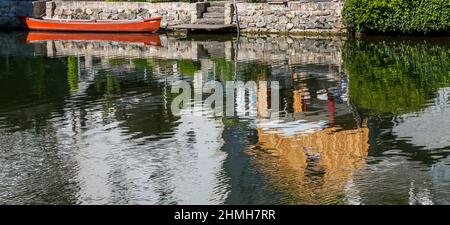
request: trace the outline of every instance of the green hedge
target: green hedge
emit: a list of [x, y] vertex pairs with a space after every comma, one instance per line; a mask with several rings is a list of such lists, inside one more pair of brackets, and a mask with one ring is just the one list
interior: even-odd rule
[[343, 20], [349, 31], [368, 33], [392, 33], [413, 34], [417, 33], [426, 34], [431, 32], [448, 33], [450, 30], [450, 0], [345, 0], [343, 12]]

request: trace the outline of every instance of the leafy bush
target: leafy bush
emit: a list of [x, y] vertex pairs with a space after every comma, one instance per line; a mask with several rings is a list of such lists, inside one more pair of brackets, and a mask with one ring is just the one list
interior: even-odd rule
[[424, 34], [432, 32], [442, 32], [446, 33], [450, 31], [450, 0], [345, 0], [343, 12], [343, 20], [348, 29], [354, 32], [375, 33], [400, 33], [407, 34], [420, 33]]

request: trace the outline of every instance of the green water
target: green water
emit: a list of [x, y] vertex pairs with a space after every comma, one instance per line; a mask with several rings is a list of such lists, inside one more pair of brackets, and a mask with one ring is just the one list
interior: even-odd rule
[[[405, 38], [376, 38], [353, 40], [330, 38], [267, 36], [252, 37], [208, 36], [174, 37], [163, 34], [159, 35], [160, 44], [147, 45], [139, 43], [87, 40], [81, 41], [67, 41], [49, 40], [25, 44], [26, 33], [0, 33], [0, 204], [450, 204], [450, 42], [448, 38], [419, 39]], [[194, 89], [209, 81], [254, 81], [259, 85], [256, 93], [236, 93], [235, 116], [214, 115], [209, 111], [192, 114], [172, 115], [171, 103], [178, 95], [170, 92], [173, 84], [181, 80], [187, 81]], [[279, 121], [267, 121], [265, 113], [274, 103], [270, 101], [271, 90], [260, 89], [259, 81], [279, 82]], [[193, 100], [194, 110], [202, 103], [204, 99]]]

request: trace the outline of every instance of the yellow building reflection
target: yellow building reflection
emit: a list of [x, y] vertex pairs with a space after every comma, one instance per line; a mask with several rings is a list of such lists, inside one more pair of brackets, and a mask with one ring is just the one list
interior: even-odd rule
[[[330, 126], [331, 122], [321, 128], [310, 129], [306, 131], [284, 132], [282, 125], [277, 128], [258, 127], [257, 131], [258, 135], [258, 143], [247, 150], [257, 163], [259, 168], [266, 174], [270, 184], [277, 191], [282, 192], [284, 204], [320, 204], [327, 203], [334, 204], [345, 203], [346, 199], [350, 197], [347, 192], [355, 192], [351, 184], [354, 173], [365, 165], [369, 147], [369, 131], [366, 119], [359, 128], [349, 129], [343, 129], [338, 126]], [[306, 103], [299, 89], [292, 92], [294, 114], [305, 112]], [[315, 122], [306, 120], [296, 126], [312, 127]], [[334, 113], [334, 108], [330, 109]], [[259, 104], [260, 106], [268, 104]]]

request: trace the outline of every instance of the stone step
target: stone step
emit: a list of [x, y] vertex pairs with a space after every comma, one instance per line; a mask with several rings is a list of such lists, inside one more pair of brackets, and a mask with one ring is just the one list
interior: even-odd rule
[[197, 19], [197, 24], [224, 24], [224, 18], [199, 18], [201, 19]]
[[210, 6], [213, 7], [224, 7], [225, 6], [225, 2], [220, 2], [216, 1], [218, 2], [212, 1], [214, 2], [210, 2]]
[[224, 18], [224, 13], [203, 13], [202, 17], [205, 18]]
[[224, 13], [224, 7], [207, 7], [207, 10], [205, 11], [209, 12], [220, 13]]

